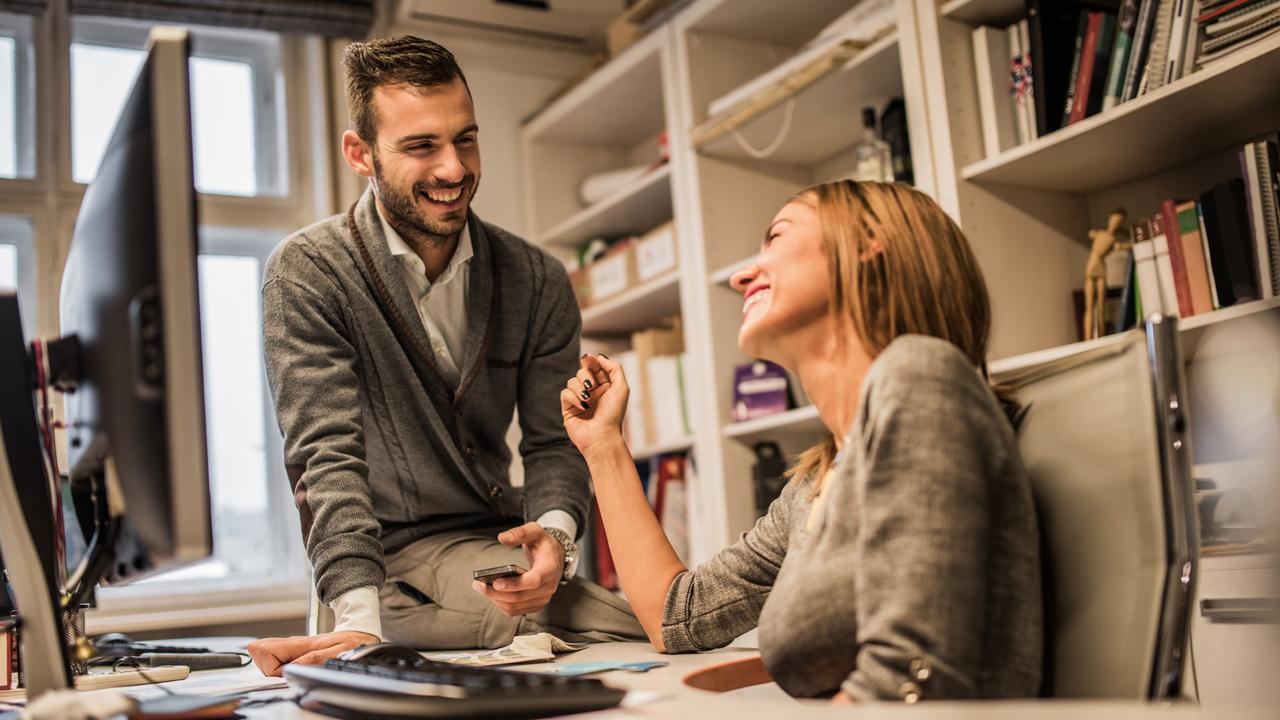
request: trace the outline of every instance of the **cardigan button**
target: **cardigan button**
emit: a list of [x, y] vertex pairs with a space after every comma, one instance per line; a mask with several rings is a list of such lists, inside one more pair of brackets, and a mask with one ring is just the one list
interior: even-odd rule
[[912, 678], [919, 682], [927, 682], [930, 678], [932, 674], [932, 668], [928, 661], [922, 658], [912, 659], [910, 664], [909, 671]]
[[471, 461], [475, 460], [477, 454], [475, 448], [471, 445], [467, 445], [464, 450], [464, 454], [467, 459]]
[[491, 486], [489, 494], [492, 499], [496, 499], [500, 498], [503, 494], [503, 490], [501, 486]]
[[913, 704], [918, 702], [921, 698], [921, 689], [916, 683], [908, 681], [901, 684], [899, 688], [898, 693], [903, 702], [907, 704]]

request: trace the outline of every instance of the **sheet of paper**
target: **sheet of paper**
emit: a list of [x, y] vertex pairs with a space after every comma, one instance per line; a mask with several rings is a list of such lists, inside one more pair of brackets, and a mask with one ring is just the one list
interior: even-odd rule
[[615, 670], [620, 670], [634, 672], [645, 672], [653, 668], [669, 666], [667, 661], [644, 661], [636, 662], [614, 661], [595, 661], [587, 662], [558, 664], [554, 667], [543, 671], [548, 674], [575, 676], [586, 675]]
[[565, 642], [547, 632], [530, 635], [516, 636], [507, 647], [489, 650], [475, 650], [432, 653], [424, 653], [426, 659], [470, 666], [493, 666], [548, 661], [553, 660], [557, 654], [567, 653], [585, 648], [586, 644]]

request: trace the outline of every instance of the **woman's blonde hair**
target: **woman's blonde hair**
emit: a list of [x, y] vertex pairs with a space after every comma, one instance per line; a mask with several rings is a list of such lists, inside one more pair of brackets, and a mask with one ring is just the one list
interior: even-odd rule
[[[990, 325], [989, 297], [977, 260], [958, 226], [932, 199], [907, 185], [843, 180], [809, 187], [792, 198], [815, 209], [822, 229], [823, 247], [829, 263], [830, 312], [845, 314], [869, 355], [874, 358], [898, 336], [906, 334], [930, 335], [953, 343], [987, 377], [986, 356]], [[802, 453], [789, 473], [792, 477], [823, 476], [833, 463], [836, 452], [834, 438], [829, 437]]]

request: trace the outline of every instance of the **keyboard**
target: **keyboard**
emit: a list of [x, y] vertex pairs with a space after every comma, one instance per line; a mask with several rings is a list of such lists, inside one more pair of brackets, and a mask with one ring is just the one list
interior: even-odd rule
[[456, 665], [423, 659], [417, 660], [330, 660], [321, 665], [285, 665], [284, 678], [301, 691], [298, 702], [303, 708], [340, 717], [418, 717], [441, 718], [480, 717], [535, 717], [610, 708], [619, 704], [626, 692], [593, 679]]

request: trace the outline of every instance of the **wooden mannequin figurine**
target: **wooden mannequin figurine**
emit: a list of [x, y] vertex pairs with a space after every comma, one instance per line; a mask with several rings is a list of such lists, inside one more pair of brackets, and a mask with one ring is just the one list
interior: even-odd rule
[[1124, 226], [1128, 215], [1122, 207], [1109, 213], [1106, 230], [1093, 229], [1088, 233], [1092, 246], [1087, 264], [1084, 291], [1085, 302], [1083, 328], [1083, 338], [1087, 340], [1102, 336], [1106, 333], [1104, 312], [1106, 293], [1106, 278], [1107, 272], [1105, 259], [1116, 247], [1118, 243], [1127, 244], [1128, 231]]

